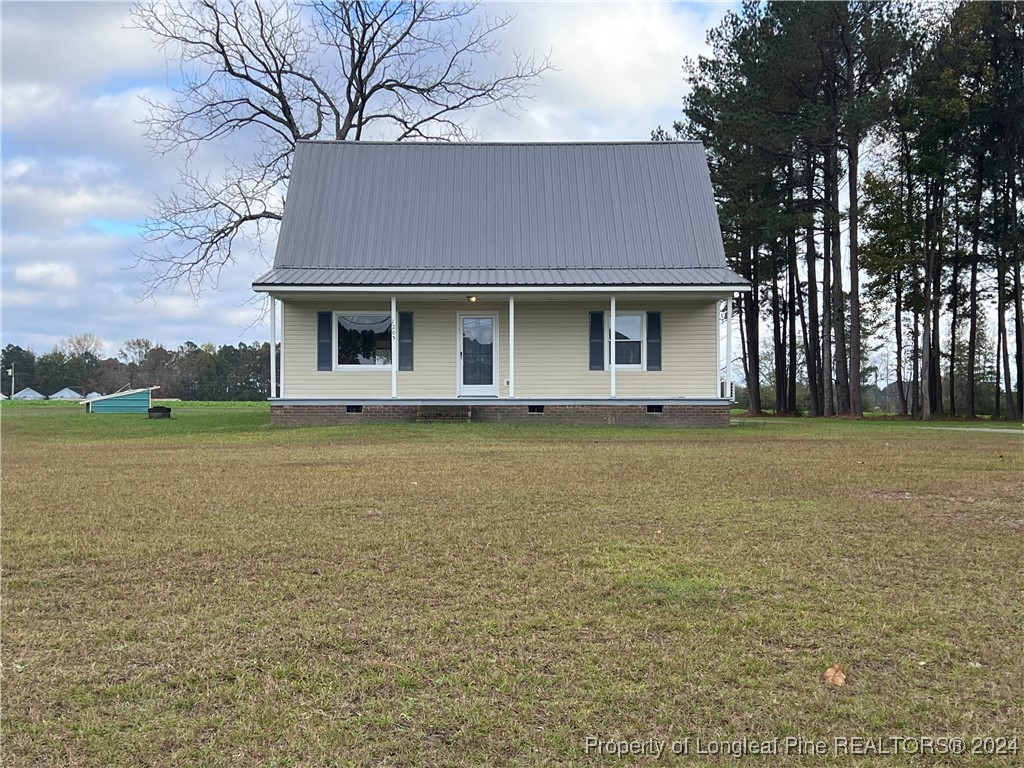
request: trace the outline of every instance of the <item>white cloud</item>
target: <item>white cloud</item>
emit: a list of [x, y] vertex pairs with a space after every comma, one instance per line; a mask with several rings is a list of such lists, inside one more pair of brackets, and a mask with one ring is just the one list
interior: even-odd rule
[[15, 270], [15, 275], [18, 281], [25, 284], [38, 286], [53, 289], [74, 289], [78, 283], [78, 278], [74, 268], [69, 265], [56, 262], [34, 262], [18, 266]]
[[103, 84], [116, 74], [130, 73], [133, 78], [153, 77], [166, 70], [163, 55], [144, 32], [131, 28], [130, 4], [122, 2], [44, 3], [5, 3], [3, 7], [3, 40], [2, 61], [5, 81], [27, 83], [59, 83], [76, 86]]
[[479, 114], [472, 122], [484, 139], [517, 141], [646, 140], [657, 125], [667, 125], [680, 116], [685, 84], [682, 68], [684, 58], [707, 52], [705, 30], [717, 24], [730, 8], [729, 4], [553, 2], [483, 7], [491, 12], [509, 12], [517, 17], [508, 30], [511, 36], [499, 66], [508, 66], [513, 52], [551, 53], [551, 61], [558, 70], [547, 73], [537, 89], [533, 101], [525, 103], [518, 119], [495, 113]]

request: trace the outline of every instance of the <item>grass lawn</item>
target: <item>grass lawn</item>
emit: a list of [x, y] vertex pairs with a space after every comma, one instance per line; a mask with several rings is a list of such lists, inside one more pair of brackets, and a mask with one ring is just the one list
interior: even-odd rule
[[[5, 766], [634, 764], [648, 759], [585, 755], [585, 738], [694, 740], [872, 737], [1020, 737], [1016, 757], [874, 755], [859, 765], [1020, 765], [1024, 760], [1024, 439], [1018, 430], [942, 431], [906, 424], [741, 418], [728, 430], [525, 427], [453, 424], [270, 429], [266, 405], [218, 410], [175, 405], [171, 421], [4, 404], [2, 417], [2, 722]], [[662, 763], [736, 765], [737, 759], [691, 753]], [[831, 743], [826, 757], [788, 757], [789, 764], [848, 764]], [[821, 676], [835, 662], [846, 666], [846, 685], [828, 685]], [[741, 764], [774, 765], [781, 758], [745, 757]]]

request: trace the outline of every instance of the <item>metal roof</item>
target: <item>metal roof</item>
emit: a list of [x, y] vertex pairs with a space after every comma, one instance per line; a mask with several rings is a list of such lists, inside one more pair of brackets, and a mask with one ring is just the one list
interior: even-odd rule
[[125, 389], [119, 391], [111, 394], [94, 397], [89, 397], [80, 401], [82, 404], [124, 397], [136, 394], [142, 392], [153, 392], [151, 391], [161, 388], [157, 385], [143, 388]]
[[273, 269], [255, 281], [254, 286], [463, 285], [747, 285], [745, 281], [727, 268], [703, 145], [693, 142], [538, 144], [464, 144], [337, 142], [302, 142], [298, 143]]

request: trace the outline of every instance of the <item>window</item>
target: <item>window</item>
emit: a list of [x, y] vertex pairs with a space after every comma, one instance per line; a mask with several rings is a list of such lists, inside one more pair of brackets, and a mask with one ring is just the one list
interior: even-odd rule
[[[614, 344], [616, 366], [622, 368], [629, 368], [642, 369], [644, 364], [645, 318], [645, 313], [617, 313], [616, 318], [615, 338], [613, 343], [610, 339], [609, 344]], [[606, 323], [610, 326], [610, 312], [606, 316]]]
[[336, 351], [335, 368], [366, 367], [390, 367], [392, 363], [392, 325], [390, 313], [382, 314], [335, 312], [335, 347]]
[[616, 313], [616, 338], [612, 341], [610, 330], [610, 311], [590, 311], [589, 317], [588, 351], [589, 371], [608, 371], [613, 346], [617, 368], [647, 371], [662, 371], [662, 311], [656, 311]]

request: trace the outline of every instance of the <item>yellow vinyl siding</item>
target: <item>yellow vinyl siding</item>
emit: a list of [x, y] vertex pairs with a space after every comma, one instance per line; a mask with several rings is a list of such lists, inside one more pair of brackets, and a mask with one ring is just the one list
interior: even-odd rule
[[[428, 302], [404, 301], [399, 297], [397, 304], [399, 312], [413, 312], [414, 371], [398, 371], [398, 395], [405, 398], [457, 397], [457, 313], [498, 314], [499, 396], [507, 396], [508, 359], [507, 306], [488, 302]], [[390, 312], [390, 296], [378, 302], [283, 302], [283, 324], [285, 398], [345, 397], [391, 397], [391, 369], [376, 370], [317, 371], [317, 313], [323, 311]]]
[[[608, 310], [608, 301], [533, 301], [518, 297], [515, 303], [516, 398], [606, 398], [609, 394], [609, 372], [589, 370], [589, 312]], [[618, 311], [660, 311], [662, 315], [662, 371], [617, 370], [617, 397], [713, 397], [717, 395], [717, 301], [711, 300], [645, 301], [619, 301]], [[398, 397], [403, 398], [449, 398], [457, 396], [458, 313], [498, 314], [499, 398], [508, 396], [508, 301], [417, 301], [398, 298], [398, 310], [414, 312], [414, 370], [398, 372]], [[285, 301], [283, 307], [284, 383], [287, 398], [350, 397], [391, 397], [391, 370], [317, 371], [316, 334], [317, 311], [390, 312], [390, 297], [384, 297], [378, 302]]]
[[[589, 370], [589, 312], [608, 310], [606, 302], [516, 302], [516, 397], [608, 397], [610, 392], [610, 372]], [[617, 302], [617, 312], [658, 311], [662, 313], [662, 371], [617, 370], [617, 397], [715, 397], [717, 385], [717, 301]]]

